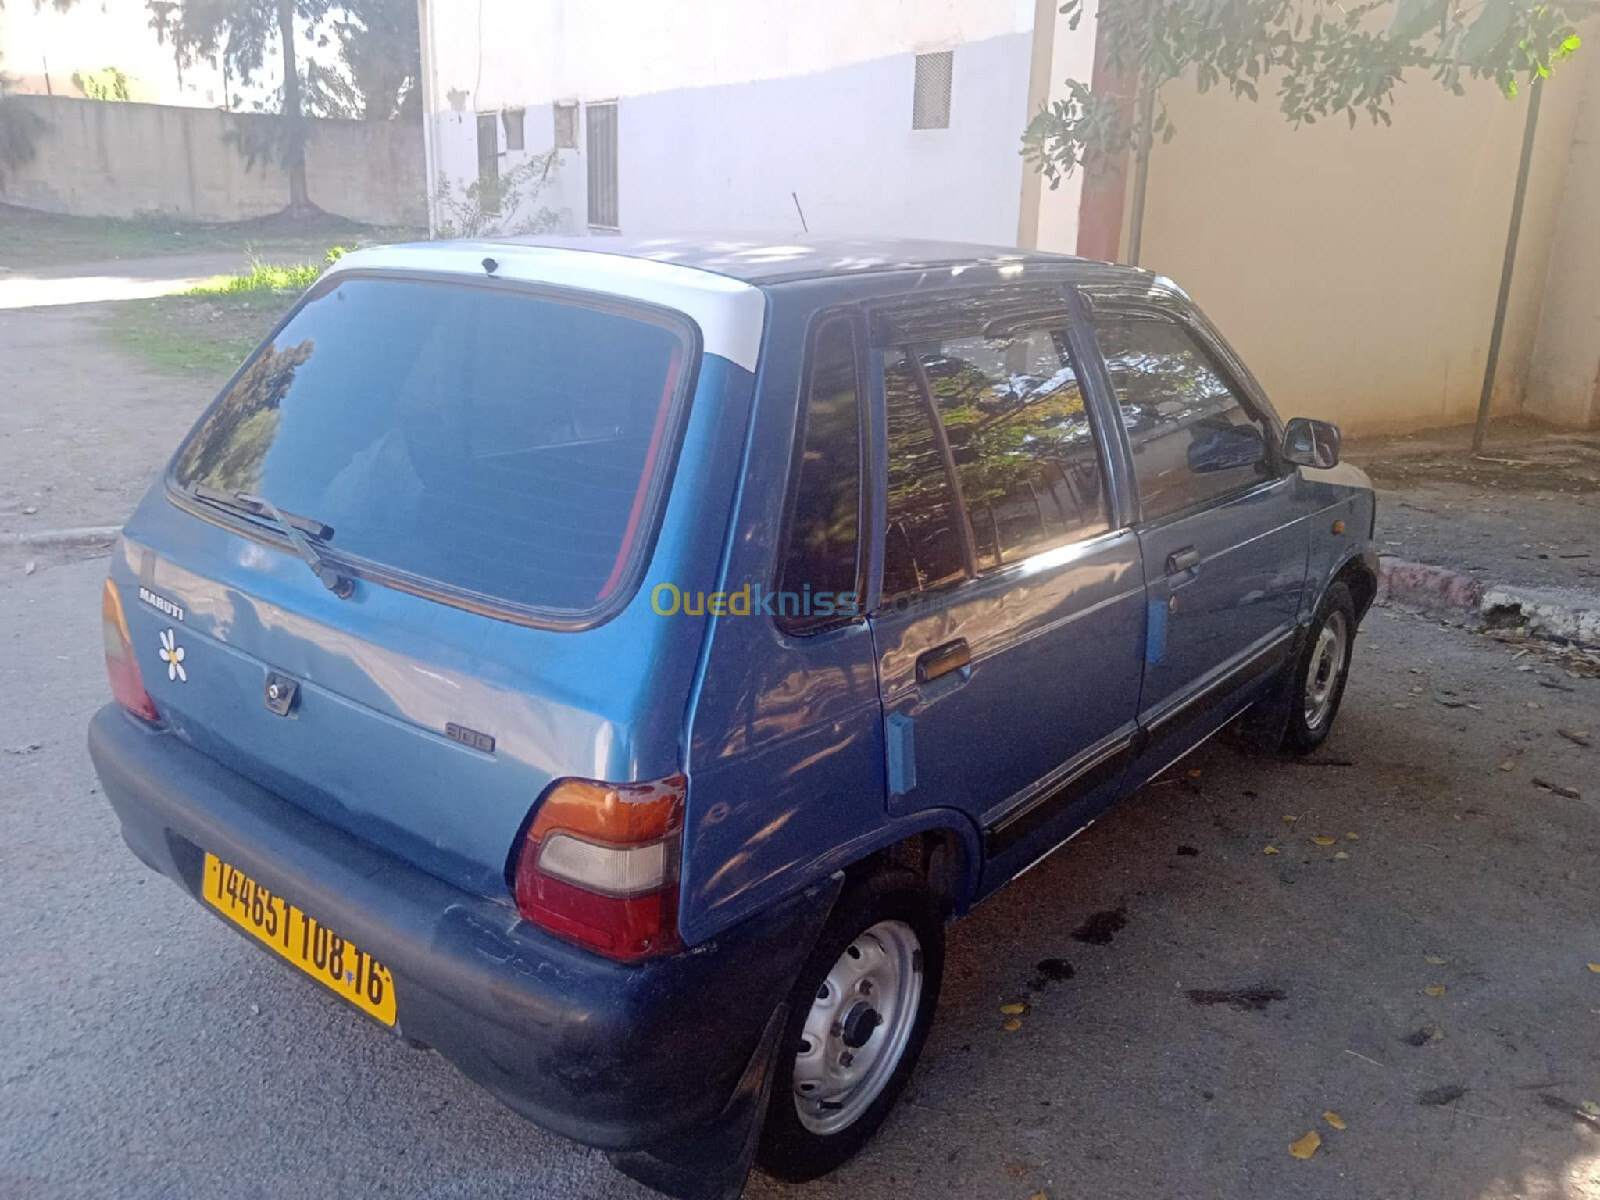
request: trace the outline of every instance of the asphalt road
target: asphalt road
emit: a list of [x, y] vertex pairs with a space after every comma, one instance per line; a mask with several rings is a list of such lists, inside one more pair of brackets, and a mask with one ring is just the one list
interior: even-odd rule
[[[1380, 610], [1366, 623], [1341, 724], [1313, 765], [1264, 761], [1220, 740], [1138, 795], [955, 928], [941, 1013], [908, 1097], [866, 1154], [830, 1178], [796, 1190], [755, 1177], [748, 1194], [763, 1200], [977, 1197], [1100, 1200], [1366, 1198], [1600, 1200], [1600, 1115], [1600, 1005], [1596, 865], [1600, 842], [1600, 755], [1557, 731], [1600, 742], [1600, 683], [1484, 638]], [[604, 1161], [525, 1124], [431, 1055], [407, 1047], [205, 912], [125, 851], [82, 747], [85, 723], [106, 695], [97, 619], [102, 560], [3, 545], [6, 533], [119, 521], [212, 389], [156, 375], [98, 339], [102, 305], [0, 311], [0, 738], [0, 1200], [67, 1197], [644, 1197]], [[118, 266], [120, 296], [176, 268]], [[1291, 1158], [1288, 1144], [1315, 1128], [1324, 1142], [1311, 1160]], [[1009, 1034], [999, 1007], [1015, 1000], [1031, 1006]]]
[[[1600, 800], [1595, 754], [1555, 731], [1600, 733], [1600, 684], [1481, 638], [1379, 609], [1364, 630], [1341, 724], [1314, 766], [1264, 761], [1223, 740], [1205, 749], [956, 927], [942, 1012], [907, 1101], [861, 1160], [802, 1190], [753, 1179], [751, 1197], [867, 1197], [1435, 1197], [1453, 1200], [1600, 1197], [1600, 1123], [1582, 1107], [1600, 1097], [1600, 931], [1594, 919]], [[102, 559], [24, 562], [0, 550], [0, 948], [0, 1197], [286, 1197], [336, 1194], [438, 1197], [621, 1197], [645, 1195], [594, 1156], [523, 1123], [430, 1054], [410, 1049], [203, 912], [124, 850], [83, 750], [83, 725], [105, 694], [97, 624]], [[1290, 1157], [1288, 1143], [1317, 1128], [1324, 1144], [1311, 1161]], [[1031, 1005], [1018, 1032], [1006, 1033], [998, 1006], [1016, 999]], [[1072, 978], [1041, 983], [1037, 963], [1070, 963]], [[1534, 776], [1584, 793], [1575, 800], [1535, 786]]]

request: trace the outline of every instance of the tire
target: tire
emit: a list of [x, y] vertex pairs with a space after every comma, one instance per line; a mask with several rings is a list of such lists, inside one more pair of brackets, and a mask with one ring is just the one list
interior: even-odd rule
[[1336, 718], [1348, 678], [1357, 620], [1354, 601], [1346, 584], [1336, 581], [1325, 591], [1292, 672], [1288, 697], [1288, 711], [1281, 746], [1284, 751], [1304, 756], [1324, 743]]
[[[787, 1182], [804, 1182], [827, 1174], [857, 1153], [882, 1125], [909, 1079], [928, 1033], [940, 990], [944, 956], [944, 922], [938, 899], [920, 877], [902, 869], [888, 869], [854, 882], [844, 891], [797, 980], [779, 1053], [756, 1163], [766, 1172]], [[900, 998], [895, 1011], [878, 1011], [888, 993]]]

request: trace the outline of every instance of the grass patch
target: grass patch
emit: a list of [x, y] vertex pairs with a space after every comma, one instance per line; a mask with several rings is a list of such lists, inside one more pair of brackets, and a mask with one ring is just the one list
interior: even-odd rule
[[192, 296], [207, 295], [235, 295], [249, 293], [299, 292], [307, 288], [319, 278], [324, 268], [316, 264], [276, 265], [256, 259], [248, 271], [233, 275], [216, 277], [191, 289], [187, 294]]
[[107, 260], [229, 250], [254, 252], [303, 253], [319, 257], [332, 241], [359, 241], [366, 245], [426, 239], [426, 231], [407, 228], [360, 227], [331, 217], [321, 229], [314, 221], [294, 228], [268, 219], [227, 224], [196, 224], [157, 219], [127, 220], [65, 216], [0, 204], [0, 272]]
[[198, 377], [210, 377], [219, 388], [293, 305], [296, 296], [273, 290], [257, 289], [132, 301], [117, 304], [108, 318], [107, 332], [112, 342], [133, 353], [158, 370]]

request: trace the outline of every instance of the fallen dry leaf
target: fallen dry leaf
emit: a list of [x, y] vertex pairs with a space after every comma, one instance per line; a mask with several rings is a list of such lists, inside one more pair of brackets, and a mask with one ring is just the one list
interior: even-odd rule
[[1588, 970], [1595, 973], [1600, 973], [1600, 964], [1591, 962], [1587, 964], [1586, 963]]
[[1423, 988], [1423, 990], [1426, 995], [1434, 997], [1441, 996], [1446, 993], [1446, 987], [1442, 985], [1434, 985]]
[[1424, 955], [1425, 962], [1431, 965], [1443, 965], [1449, 962], [1448, 956], [1430, 955]]
[[1013, 1017], [1005, 1021], [1003, 1027], [1006, 1032], [1015, 1032], [1021, 1029], [1022, 1023], [1019, 1018]]
[[1019, 1002], [1009, 1002], [1001, 1005], [999, 1010], [1002, 1014], [1011, 1015], [1020, 1015], [1026, 1012], [1027, 1008], [1026, 1004]]
[[1297, 815], [1286, 814], [1281, 818], [1286, 822], [1292, 823], [1297, 821], [1301, 818]]
[[1031, 1194], [1028, 1200], [1048, 1200], [1047, 1194], [1041, 1190]]
[[1332, 837], [1322, 836], [1313, 836], [1311, 839], [1315, 845], [1326, 847], [1335, 844], [1336, 839]]
[[1289, 1144], [1289, 1154], [1298, 1159], [1311, 1159], [1321, 1144], [1321, 1136], [1314, 1130], [1309, 1132], [1299, 1139]]
[[1278, 849], [1273, 845], [1269, 844], [1264, 847], [1263, 853], [1267, 855], [1276, 855], [1280, 853]]
[[1359, 840], [1359, 834], [1355, 832], [1347, 832], [1345, 836], [1347, 840]]
[[1348, 1124], [1336, 1113], [1329, 1110], [1322, 1114], [1325, 1121], [1333, 1128], [1337, 1130], [1345, 1130]]
[[1341, 850], [1333, 856], [1335, 861], [1342, 861], [1347, 860], [1351, 857], [1347, 852]]
[[1515, 764], [1513, 759], [1508, 758], [1502, 761], [1499, 765], [1499, 771], [1508, 772], [1513, 769]]

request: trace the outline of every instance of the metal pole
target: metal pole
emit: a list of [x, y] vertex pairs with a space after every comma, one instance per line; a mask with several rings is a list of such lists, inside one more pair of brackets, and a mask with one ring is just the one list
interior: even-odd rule
[[1508, 305], [1542, 93], [1543, 77], [1536, 77], [1532, 82], [1498, 294], [1471, 451], [1476, 454], [1483, 450]]
[[1147, 88], [1140, 99], [1138, 140], [1135, 170], [1135, 181], [1129, 240], [1128, 260], [1131, 265], [1139, 266], [1142, 247], [1142, 233], [1148, 176], [1149, 158], [1153, 138], [1154, 88]]

